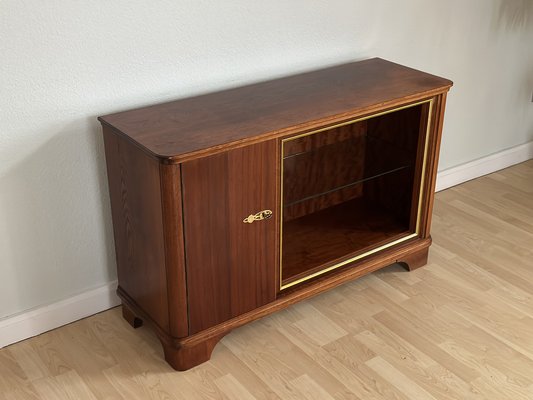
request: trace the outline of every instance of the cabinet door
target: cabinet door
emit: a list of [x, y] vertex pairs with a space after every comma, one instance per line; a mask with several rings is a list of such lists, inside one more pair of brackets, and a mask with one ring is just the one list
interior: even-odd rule
[[[277, 242], [276, 237], [278, 214], [277, 177], [277, 148], [275, 139], [183, 163], [182, 170], [184, 225], [185, 237], [189, 323], [190, 335], [263, 305], [275, 299], [276, 291]], [[272, 218], [247, 223], [243, 221], [246, 217], [264, 210], [272, 210]]]

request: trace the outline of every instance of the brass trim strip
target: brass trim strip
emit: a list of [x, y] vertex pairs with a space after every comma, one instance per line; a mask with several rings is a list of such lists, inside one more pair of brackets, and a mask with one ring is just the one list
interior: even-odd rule
[[432, 103], [434, 99], [425, 100], [421, 101], [380, 112], [355, 119], [332, 125], [322, 128], [308, 132], [282, 139], [282, 143], [297, 139], [303, 137], [339, 127], [370, 119], [376, 117], [388, 114], [394, 112], [413, 107], [423, 104], [428, 103]]
[[332, 270], [340, 267], [367, 256], [371, 255], [387, 248], [403, 242], [415, 237], [418, 236], [418, 233], [413, 233], [409, 235], [398, 239], [392, 242], [387, 243], [371, 250], [338, 263], [334, 265], [311, 274], [282, 286], [281, 285], [281, 289], [285, 289], [320, 275], [328, 272]]
[[[392, 109], [358, 118], [308, 132], [287, 138], [281, 140], [281, 152], [280, 157], [281, 161], [280, 176], [281, 193], [280, 204], [280, 233], [279, 256], [279, 280], [280, 290], [283, 290], [328, 272], [398, 244], [413, 238], [419, 236], [422, 210], [422, 202], [424, 194], [424, 189], [428, 147], [432, 118], [433, 105], [435, 97], [430, 99], [421, 101]], [[394, 112], [424, 104], [429, 103], [427, 122], [425, 136], [425, 140], [421, 173], [419, 199], [418, 197], [417, 218], [415, 232], [403, 237], [345, 260], [309, 275], [283, 285], [282, 251], [283, 235], [283, 166], [284, 143], [289, 141], [339, 127], [355, 123]]]

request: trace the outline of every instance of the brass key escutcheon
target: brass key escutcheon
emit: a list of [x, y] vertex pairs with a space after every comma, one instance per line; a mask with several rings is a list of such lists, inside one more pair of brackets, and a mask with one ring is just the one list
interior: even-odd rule
[[251, 214], [242, 221], [245, 223], [253, 223], [254, 221], [258, 221], [270, 218], [273, 214], [271, 210], [264, 210], [255, 214]]

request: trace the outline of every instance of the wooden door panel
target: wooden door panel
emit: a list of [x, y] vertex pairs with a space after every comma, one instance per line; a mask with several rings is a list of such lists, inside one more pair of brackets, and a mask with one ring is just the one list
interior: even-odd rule
[[[182, 163], [183, 200], [190, 334], [195, 333], [275, 300], [276, 288], [276, 232], [278, 213], [278, 202], [276, 185], [277, 157], [276, 141], [272, 140]], [[244, 224], [243, 218], [266, 209], [273, 210], [273, 218]]]

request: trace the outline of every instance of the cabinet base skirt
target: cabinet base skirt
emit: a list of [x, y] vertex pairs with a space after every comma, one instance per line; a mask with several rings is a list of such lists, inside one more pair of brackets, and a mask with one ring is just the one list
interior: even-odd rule
[[189, 369], [209, 360], [214, 347], [227, 332], [220, 335], [212, 337], [192, 345], [187, 344], [180, 346], [176, 346], [173, 344], [168, 344], [162, 343], [164, 352], [165, 359], [175, 370], [184, 371]]
[[123, 316], [134, 328], [141, 326], [142, 322], [149, 323], [155, 330], [163, 346], [165, 360], [175, 369], [181, 371], [189, 369], [209, 360], [212, 352], [217, 343], [231, 330], [285, 308], [291, 305], [382, 268], [398, 262], [411, 271], [427, 264], [429, 246], [432, 238], [413, 240], [379, 255], [363, 261], [358, 261], [356, 266], [348, 267], [335, 273], [307, 283], [280, 292], [276, 300], [263, 306], [192, 335], [180, 338], [174, 337], [156, 324], [119, 285], [117, 292], [123, 303]]
[[429, 248], [426, 248], [419, 251], [406, 255], [396, 261], [410, 271], [417, 269], [427, 264], [428, 258]]

